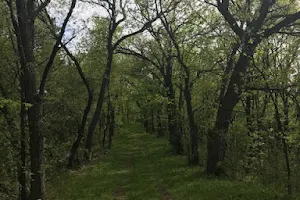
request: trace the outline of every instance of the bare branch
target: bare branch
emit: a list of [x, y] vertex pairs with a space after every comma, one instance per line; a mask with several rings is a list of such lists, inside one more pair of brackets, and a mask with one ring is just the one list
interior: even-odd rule
[[35, 11], [32, 17], [34, 19], [46, 8], [51, 1], [52, 0], [45, 0], [45, 1], [41, 3]]
[[152, 25], [151, 24], [161, 17], [164, 14], [169, 12], [174, 9], [179, 2], [180, 1], [174, 1], [172, 5], [171, 3], [165, 11], [163, 11], [159, 12], [154, 18], [150, 19], [146, 22], [143, 25], [139, 30], [133, 32], [126, 35], [125, 35], [118, 40], [117, 40], [113, 46], [113, 50], [115, 50], [122, 42], [128, 38], [132, 37], [138, 34], [143, 32], [148, 28]]
[[250, 28], [254, 29], [252, 30], [254, 34], [260, 29], [261, 29], [262, 26], [269, 12], [270, 7], [272, 7], [276, 1], [275, 0], [265, 1], [263, 0], [259, 11], [259, 15], [257, 19], [253, 20], [250, 24]]
[[59, 50], [59, 46], [61, 43], [61, 41], [65, 32], [67, 24], [68, 23], [71, 16], [76, 5], [77, 0], [72, 0], [72, 2], [68, 13], [65, 19], [64, 20], [63, 24], [58, 37], [54, 46], [53, 47], [49, 60], [45, 68], [40, 85], [39, 90], [39, 95], [41, 95], [41, 97], [44, 93], [46, 82], [48, 75], [52, 66], [57, 53]]
[[274, 26], [271, 28], [269, 28], [264, 31], [262, 35], [265, 39], [266, 38], [276, 33], [277, 33], [283, 28], [287, 27], [291, 24], [300, 19], [300, 11], [298, 12], [293, 14], [286, 17], [282, 21], [278, 23]]
[[149, 28], [151, 24], [159, 18], [159, 16], [157, 16], [151, 20], [147, 21], [139, 30], [133, 32], [126, 35], [125, 35], [118, 40], [116, 42], [113, 46], [114, 51], [122, 42], [128, 38], [129, 38], [143, 32], [148, 28]]
[[222, 2], [219, 0], [217, 0], [217, 7], [219, 11], [223, 16], [224, 18], [230, 26], [230, 27], [236, 34], [237, 35], [241, 38], [242, 38], [244, 34], [243, 30], [239, 27], [236, 21], [232, 15], [229, 11], [229, 1], [227, 0], [223, 0]]

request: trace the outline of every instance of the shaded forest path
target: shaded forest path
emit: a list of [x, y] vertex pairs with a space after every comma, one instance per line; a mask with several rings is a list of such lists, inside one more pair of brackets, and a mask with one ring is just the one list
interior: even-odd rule
[[277, 199], [275, 191], [258, 184], [225, 180], [209, 179], [204, 174], [198, 167], [192, 168], [187, 166], [186, 156], [175, 156], [170, 153], [168, 142], [163, 138], [158, 138], [153, 135], [145, 133], [140, 125], [130, 125], [123, 129], [115, 136], [112, 150], [95, 163], [87, 166], [77, 171], [72, 171], [57, 177], [49, 183], [47, 199], [76, 200], [144, 200], [191, 200], [237, 199]]

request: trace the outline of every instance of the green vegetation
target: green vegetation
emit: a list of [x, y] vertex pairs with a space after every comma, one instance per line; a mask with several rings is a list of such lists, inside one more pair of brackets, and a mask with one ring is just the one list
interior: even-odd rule
[[274, 199], [298, 199], [300, 187], [300, 0], [67, 0], [0, 0], [0, 102], [0, 200], [13, 200], [64, 199]]
[[223, 179], [218, 179], [215, 177], [210, 177], [196, 167], [191, 167], [187, 166], [187, 160], [185, 156], [176, 156], [171, 154], [168, 143], [164, 138], [158, 138], [145, 132], [140, 125], [129, 125], [118, 131], [117, 137], [114, 141], [114, 147], [111, 151], [104, 153], [99, 160], [95, 160], [90, 164], [76, 171], [71, 171], [56, 177], [54, 180], [50, 181], [47, 199], [52, 200], [111, 200], [115, 199], [142, 200], [168, 199], [171, 200], [206, 200], [247, 199], [251, 200], [256, 199], [284, 199], [281, 192], [271, 187], [266, 186], [256, 182], [246, 182]]

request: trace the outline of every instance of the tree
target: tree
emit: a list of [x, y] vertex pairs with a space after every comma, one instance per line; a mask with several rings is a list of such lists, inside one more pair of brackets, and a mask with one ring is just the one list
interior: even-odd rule
[[[137, 30], [130, 33], [124, 35], [114, 41], [116, 32], [120, 26], [127, 18], [126, 9], [127, 1], [123, 2], [122, 0], [118, 1], [103, 1], [93, 1], [93, 3], [101, 6], [107, 10], [109, 16], [108, 19], [107, 42], [107, 54], [105, 72], [103, 73], [101, 86], [98, 97], [96, 109], [94, 113], [88, 129], [88, 134], [86, 144], [85, 146], [86, 150], [86, 158], [88, 161], [91, 157], [93, 140], [93, 134], [96, 126], [100, 118], [105, 96], [106, 91], [109, 86], [109, 81], [111, 73], [113, 61], [114, 53], [117, 48], [123, 41], [132, 37], [146, 30], [153, 22], [157, 20], [161, 13], [158, 14], [142, 24], [142, 26]], [[119, 14], [121, 14], [121, 18], [118, 19]], [[167, 11], [170, 9], [168, 7]]]
[[76, 4], [76, 0], [72, 1], [70, 9], [65, 19], [58, 38], [53, 48], [47, 63], [44, 69], [44, 72], [39, 87], [37, 85], [37, 79], [35, 57], [34, 53], [35, 45], [35, 21], [37, 17], [50, 2], [51, 1], [46, 1], [36, 7], [35, 1], [31, 0], [27, 1], [21, 0], [16, 0], [16, 17], [14, 10], [14, 5], [12, 0], [5, 0], [10, 10], [11, 19], [17, 39], [17, 44], [22, 75], [20, 80], [24, 94], [25, 103], [31, 104], [27, 112], [30, 137], [31, 178], [30, 199], [42, 199], [44, 194], [44, 182], [43, 155], [43, 136], [41, 116], [41, 112], [43, 101], [43, 97], [45, 93], [45, 87], [47, 78], [54, 61], [56, 55], [59, 49], [60, 42], [64, 34], [68, 22], [72, 14], [74, 8]]
[[[208, 141], [208, 147], [207, 172], [211, 174], [218, 174], [223, 173], [224, 169], [222, 169], [222, 161], [224, 161], [226, 149], [226, 134], [227, 134], [231, 119], [233, 110], [239, 100], [241, 95], [244, 91], [245, 79], [249, 67], [249, 63], [254, 54], [256, 49], [263, 40], [270, 37], [285, 28], [290, 27], [300, 18], [300, 12], [282, 15], [274, 15], [271, 13], [271, 9], [281, 5], [276, 5], [276, 1], [260, 1], [259, 6], [257, 6], [258, 2], [252, 2], [248, 1], [241, 6], [227, 0], [217, 0], [215, 5], [213, 4], [218, 10], [232, 30], [238, 38], [238, 46], [241, 52], [233, 51], [234, 55], [238, 54], [237, 61], [227, 66], [228, 72], [224, 76], [230, 76], [228, 83], [224, 81], [222, 84], [225, 90], [221, 90], [220, 97], [220, 101], [215, 123], [214, 128], [209, 132]], [[234, 17], [232, 12], [237, 10], [236, 16], [240, 12], [246, 12], [246, 19]]]

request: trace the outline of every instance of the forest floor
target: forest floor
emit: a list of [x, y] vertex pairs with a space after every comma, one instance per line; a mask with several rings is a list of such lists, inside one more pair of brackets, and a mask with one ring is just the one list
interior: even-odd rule
[[276, 190], [267, 187], [258, 183], [235, 181], [224, 179], [218, 179], [207, 176], [200, 167], [189, 167], [185, 156], [175, 156], [171, 154], [168, 142], [163, 138], [158, 138], [153, 135], [145, 133], [140, 125], [130, 125], [118, 132], [115, 137], [112, 150], [96, 161], [76, 171], [70, 171], [57, 176], [47, 184], [47, 199], [52, 200], [206, 200], [247, 199], [251, 200], [268, 199], [282, 199]]

